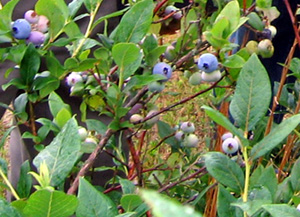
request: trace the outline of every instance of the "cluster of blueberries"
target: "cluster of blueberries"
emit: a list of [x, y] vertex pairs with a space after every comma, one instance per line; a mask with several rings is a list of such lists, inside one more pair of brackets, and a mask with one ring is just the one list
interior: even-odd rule
[[44, 43], [46, 36], [45, 34], [48, 32], [49, 25], [49, 21], [47, 17], [43, 15], [39, 15], [33, 10], [29, 10], [25, 12], [24, 17], [16, 20], [12, 23], [12, 34], [15, 39], [22, 40], [26, 40], [27, 43], [32, 43], [36, 46], [40, 46]]

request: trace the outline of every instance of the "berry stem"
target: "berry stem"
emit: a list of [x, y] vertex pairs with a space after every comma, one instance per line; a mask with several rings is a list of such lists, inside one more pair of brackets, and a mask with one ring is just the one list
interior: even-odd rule
[[93, 24], [96, 17], [96, 15], [99, 9], [102, 2], [103, 1], [99, 1], [96, 6], [94, 10], [92, 12], [91, 10], [90, 16], [90, 20], [85, 34], [83, 39], [82, 39], [74, 52], [73, 51], [72, 57], [78, 56], [77, 55], [85, 43], [86, 41], [89, 37], [93, 29]]
[[[250, 179], [250, 172], [251, 164], [248, 158], [247, 147], [243, 147], [243, 155], [245, 163], [245, 176], [244, 191], [242, 195], [243, 202], [247, 202], [248, 198], [249, 185]], [[247, 217], [247, 213], [245, 211], [244, 213], [244, 217]]]

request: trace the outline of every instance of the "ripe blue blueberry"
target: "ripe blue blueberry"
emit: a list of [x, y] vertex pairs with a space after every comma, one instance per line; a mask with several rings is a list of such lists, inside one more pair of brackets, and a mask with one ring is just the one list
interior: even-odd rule
[[208, 53], [204, 53], [206, 54], [203, 54], [199, 57], [198, 62], [197, 64], [199, 69], [207, 73], [213, 72], [213, 71], [217, 70], [219, 65], [218, 60], [215, 55]]
[[164, 62], [160, 62], [156, 64], [153, 68], [153, 74], [157, 74], [162, 75], [166, 77], [167, 78], [160, 81], [164, 82], [170, 79], [172, 75], [172, 69], [170, 65]]
[[29, 37], [31, 30], [31, 26], [29, 22], [27, 20], [23, 19], [17, 19], [17, 20], [13, 22], [12, 27], [12, 33], [14, 38], [19, 39], [27, 39]]

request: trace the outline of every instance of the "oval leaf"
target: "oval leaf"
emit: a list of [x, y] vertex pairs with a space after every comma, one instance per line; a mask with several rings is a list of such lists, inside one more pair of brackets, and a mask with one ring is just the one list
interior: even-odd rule
[[110, 198], [96, 189], [87, 181], [83, 178], [80, 178], [79, 187], [79, 191], [78, 195], [79, 203], [76, 213], [76, 217], [109, 217], [116, 216], [118, 215], [118, 211], [115, 204], [113, 202]]
[[277, 126], [266, 136], [252, 148], [250, 155], [250, 158], [253, 160], [258, 158], [262, 156], [270, 151], [274, 148], [293, 131], [300, 121], [300, 114], [291, 117], [287, 119], [282, 122]]
[[229, 157], [220, 152], [210, 152], [205, 155], [205, 165], [209, 174], [213, 176], [217, 181], [226, 186], [227, 186], [237, 193], [241, 193], [243, 191], [244, 185], [244, 174], [242, 170], [238, 164], [230, 159]]
[[265, 116], [270, 104], [271, 96], [271, 87], [268, 74], [264, 67], [255, 53], [248, 59], [241, 71], [239, 76], [237, 82], [236, 90], [230, 105], [230, 112], [238, 126], [242, 128], [246, 131], [252, 130], [255, 125], [261, 118]]
[[37, 191], [31, 195], [27, 202], [27, 204], [24, 209], [24, 213], [28, 216], [43, 217], [67, 217], [72, 215], [75, 211], [78, 204], [77, 198], [73, 195], [68, 195], [65, 193], [60, 191], [56, 191], [40, 190], [41, 191]]
[[50, 171], [51, 185], [56, 186], [62, 183], [69, 174], [76, 162], [78, 158], [79, 150], [80, 152], [81, 141], [80, 137], [78, 133], [78, 127], [75, 119], [71, 118], [64, 126], [61, 131], [47, 147], [43, 150], [34, 158], [33, 163], [38, 169], [41, 163], [45, 161]]

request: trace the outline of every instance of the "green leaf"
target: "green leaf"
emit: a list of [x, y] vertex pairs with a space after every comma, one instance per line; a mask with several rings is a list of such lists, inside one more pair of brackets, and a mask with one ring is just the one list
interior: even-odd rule
[[86, 122], [88, 130], [92, 130], [97, 132], [98, 133], [103, 136], [105, 133], [107, 129], [107, 125], [106, 125], [102, 122], [98, 120], [92, 119], [87, 119]]
[[0, 216], [3, 217], [22, 217], [22, 215], [12, 206], [4, 199], [0, 197]]
[[220, 152], [210, 152], [206, 154], [205, 155], [205, 163], [207, 170], [209, 173], [211, 175], [219, 182], [224, 185], [229, 187], [230, 188], [235, 192], [239, 193], [243, 192], [244, 184], [244, 174], [242, 170], [238, 164], [230, 159], [229, 157]]
[[214, 121], [218, 124], [222, 126], [238, 137], [241, 141], [244, 147], [248, 145], [248, 140], [244, 138], [243, 133], [230, 122], [230, 120], [221, 113], [218, 111], [208, 106], [203, 106], [200, 108], [204, 109], [206, 114]]
[[118, 213], [117, 207], [109, 197], [95, 189], [90, 183], [83, 178], [80, 178], [78, 195], [79, 203], [78, 207], [76, 211], [76, 216], [79, 217], [109, 217], [116, 216]]
[[26, 111], [26, 107], [28, 102], [28, 97], [27, 93], [23, 93], [21, 94], [15, 99], [13, 105], [14, 103], [14, 107], [16, 115], [18, 115], [23, 121], [27, 120], [28, 115]]
[[245, 59], [240, 56], [236, 54], [234, 54], [232, 55], [227, 58], [226, 59], [223, 64], [223, 66], [230, 68], [242, 68], [245, 64]]
[[50, 173], [51, 185], [53, 186], [57, 186], [62, 183], [69, 174], [76, 162], [78, 158], [79, 150], [80, 152], [81, 141], [80, 137], [78, 133], [78, 127], [75, 119], [71, 118], [65, 125], [62, 129], [60, 133], [55, 137], [51, 143], [34, 158], [33, 163], [38, 169], [45, 160]]
[[120, 23], [112, 34], [111, 36], [114, 41], [117, 42], [131, 42], [136, 43], [140, 42], [143, 37], [145, 36], [149, 29], [152, 21], [153, 11], [154, 6], [152, 0], [144, 0], [134, 4], [130, 10], [125, 13], [120, 22]]
[[22, 164], [20, 172], [20, 177], [17, 186], [17, 191], [20, 198], [25, 198], [29, 197], [32, 185], [32, 176], [29, 174], [27, 173], [31, 171], [30, 165], [28, 160], [27, 160]]
[[133, 194], [127, 194], [123, 195], [120, 201], [120, 203], [123, 209], [127, 212], [133, 211], [139, 206], [143, 203], [143, 201], [139, 195]]
[[[161, 139], [162, 139], [169, 136], [175, 132], [174, 129], [171, 128], [170, 125], [162, 121], [158, 121], [157, 124], [158, 128], [158, 132]], [[174, 147], [178, 146], [177, 145], [177, 142], [174, 136], [171, 137], [165, 140], [166, 143]]]
[[294, 191], [295, 192], [299, 192], [300, 190], [300, 159], [299, 157], [295, 163], [294, 163], [291, 173], [291, 181], [292, 187]]
[[181, 217], [185, 216], [192, 217], [199, 217], [203, 216], [201, 214], [196, 212], [193, 208], [188, 206], [184, 206], [177, 201], [164, 195], [158, 193], [154, 191], [148, 190], [142, 190], [141, 193], [142, 198], [144, 199], [147, 204], [151, 207], [153, 215], [159, 217]]
[[[275, 171], [273, 167], [271, 166], [269, 166], [265, 168], [261, 167], [258, 167], [252, 174], [250, 181], [250, 188], [252, 188], [260, 186], [266, 187], [269, 191], [272, 197], [272, 201], [275, 197], [275, 196], [277, 189], [277, 179]], [[254, 174], [257, 174], [256, 178], [255, 176], [254, 178]], [[258, 171], [260, 172], [255, 172]]]
[[50, 41], [51, 41], [56, 38], [56, 37], [67, 23], [69, 16], [70, 11], [66, 4], [64, 0], [39, 0], [35, 5], [35, 11], [40, 15], [44, 15], [48, 18], [50, 22], [49, 29]]
[[218, 191], [217, 206], [218, 216], [221, 217], [235, 217], [236, 208], [230, 205], [232, 203], [236, 202], [237, 200], [229, 191], [225, 189], [223, 185], [219, 184], [218, 187]]
[[70, 106], [64, 103], [59, 95], [54, 92], [53, 92], [49, 95], [48, 100], [49, 106], [51, 113], [54, 116], [52, 117], [56, 117], [59, 112], [64, 108], [68, 109], [71, 113], [71, 109]]
[[229, 20], [228, 28], [225, 29], [223, 33], [223, 37], [221, 38], [227, 39], [232, 33], [236, 31], [238, 27], [242, 25], [243, 23], [247, 21], [246, 19], [242, 18], [240, 20], [240, 10], [239, 5], [237, 1], [230, 1], [229, 3], [225, 5], [225, 6], [216, 18], [215, 23], [217, 23], [222, 19], [227, 18], [228, 22]]
[[278, 125], [266, 136], [259, 142], [253, 147], [250, 153], [250, 160], [254, 160], [262, 156], [270, 151], [274, 148], [288, 136], [298, 125], [300, 121], [300, 114], [298, 114], [286, 119]]
[[294, 194], [294, 192], [291, 184], [290, 177], [286, 178], [285, 178], [282, 183], [279, 184], [277, 190], [274, 201], [274, 203], [289, 203]]
[[52, 52], [50, 54], [46, 56], [47, 69], [50, 71], [51, 75], [57, 78], [59, 78], [64, 72], [64, 68]]
[[40, 56], [33, 44], [31, 44], [33, 43], [29, 44], [27, 49], [21, 62], [20, 69], [20, 73], [23, 84], [27, 85], [31, 85], [33, 81], [34, 77], [38, 71], [40, 67]]
[[74, 213], [78, 204], [78, 202], [77, 198], [73, 195], [67, 195], [65, 192], [57, 191], [39, 190], [32, 194], [29, 199], [28, 198], [27, 204], [24, 209], [24, 213], [26, 216], [43, 217], [68, 217]]
[[7, 129], [1, 137], [0, 143], [0, 147], [1, 149], [4, 145], [6, 141], [6, 140], [12, 131], [16, 126], [12, 126], [8, 129]]
[[294, 207], [292, 207], [286, 204], [271, 204], [269, 205], [263, 205], [262, 207], [271, 214], [272, 217], [283, 217], [281, 216], [288, 217], [300, 217], [300, 212]]
[[120, 179], [120, 181], [119, 181], [122, 188], [123, 195], [124, 194], [133, 194], [135, 192], [136, 186], [130, 181], [126, 179]]
[[256, 6], [260, 8], [270, 8], [272, 5], [272, 0], [256, 0]]
[[256, 12], [252, 12], [246, 16], [249, 18], [248, 23], [254, 28], [260, 31], [263, 31], [264, 27], [264, 25], [261, 19]]
[[7, 33], [11, 31], [11, 27], [12, 17], [13, 11], [16, 5], [19, 1], [20, 0], [11, 0], [6, 3], [0, 11], [0, 35]]
[[54, 121], [57, 125], [57, 126], [61, 128], [72, 118], [72, 114], [70, 112], [67, 108], [62, 108], [57, 114], [54, 119]]
[[142, 57], [143, 56], [140, 50], [135, 44], [131, 43], [120, 43], [115, 45], [114, 45], [112, 49], [112, 56], [116, 64], [118, 65], [120, 73], [120, 77], [124, 80], [131, 76], [137, 70], [141, 63]]
[[237, 81], [237, 86], [232, 100], [230, 106], [230, 111], [237, 125], [242, 128], [246, 131], [252, 130], [260, 119], [265, 116], [270, 104], [271, 96], [271, 87], [268, 74], [264, 67], [255, 53], [248, 59], [241, 71]]

